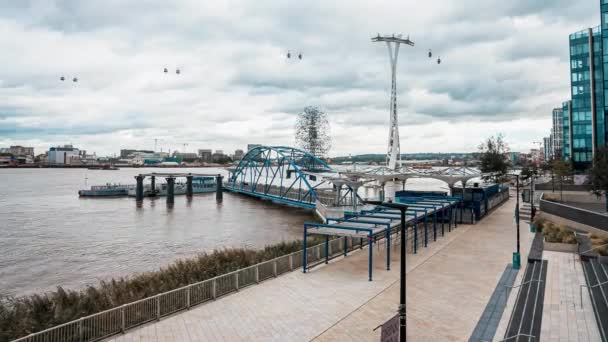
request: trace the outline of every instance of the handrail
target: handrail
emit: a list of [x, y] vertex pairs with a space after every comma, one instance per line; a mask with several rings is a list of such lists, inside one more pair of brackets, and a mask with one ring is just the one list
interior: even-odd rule
[[[536, 339], [537, 338], [533, 335], [531, 335], [520, 333], [516, 335], [513, 335], [502, 340], [496, 342], [504, 342], [509, 340], [515, 337], [523, 336], [525, 337], [529, 337], [533, 338], [534, 342]], [[492, 341], [485, 340], [481, 340], [481, 342], [490, 342]]]
[[[102, 311], [51, 327], [13, 340], [13, 342], [25, 341], [29, 341], [41, 335], [65, 328], [69, 330], [71, 326], [73, 332], [78, 331], [81, 336], [80, 340], [98, 340], [119, 333], [120, 330], [109, 332], [110, 335], [104, 336], [97, 336], [90, 339], [82, 339], [83, 321], [91, 319], [108, 313], [120, 311], [124, 312], [125, 309], [141, 303], [156, 299], [156, 320], [168, 313], [160, 315], [160, 299], [168, 295], [182, 291], [187, 291], [186, 296], [186, 304], [182, 307], [178, 308], [177, 311], [184, 310], [190, 307], [190, 288], [207, 284], [212, 284], [213, 297], [199, 302], [200, 303], [212, 299], [216, 299], [215, 292], [215, 288], [219, 281], [231, 277], [235, 278], [235, 288], [223, 293], [217, 296], [239, 291], [239, 274], [251, 269], [258, 269], [255, 273], [255, 281], [252, 281], [248, 286], [264, 280], [259, 278], [259, 273], [262, 267], [269, 264], [274, 264], [272, 274], [263, 279], [279, 276], [277, 275], [298, 269], [293, 265], [293, 261], [303, 253], [314, 253], [315, 249], [319, 249], [322, 243], [308, 248], [306, 250], [301, 250], [252, 265], [219, 275], [215, 277], [187, 285], [171, 290], [157, 294]], [[277, 265], [279, 261], [289, 262], [289, 269], [277, 273]], [[122, 331], [125, 330], [124, 325], [125, 321], [124, 314], [122, 314]], [[341, 237], [336, 239], [331, 240], [331, 242], [338, 241], [345, 238]], [[128, 328], [143, 324], [141, 323], [136, 323]], [[48, 341], [55, 341], [51, 336]], [[336, 253], [343, 253], [339, 249]]]
[[583, 308], [583, 303], [582, 296], [583, 298], [582, 291], [583, 287], [588, 287], [586, 288], [590, 289], [606, 284], [608, 284], [608, 281], [604, 281], [604, 282], [596, 284], [597, 285], [589, 286], [585, 284], [581, 285], [580, 286], [580, 298], [581, 308]]
[[583, 254], [587, 252], [589, 252], [597, 248], [604, 247], [604, 246], [608, 246], [608, 243], [598, 246], [593, 247], [590, 249], [583, 252], [580, 252], [579, 255]]
[[[525, 282], [515, 286], [502, 285], [505, 287], [504, 293], [505, 292], [508, 290], [506, 289], [513, 289], [518, 288], [529, 283], [534, 282], [543, 282], [543, 280], [537, 279], [532, 279], [530, 280]], [[506, 304], [509, 298], [508, 294], [506, 297], [505, 295], [505, 304]]]
[[513, 286], [503, 285], [507, 288], [511, 288], [512, 289], [517, 288], [529, 283], [534, 282], [543, 282], [543, 280], [537, 279], [532, 279], [528, 281], [515, 286]]

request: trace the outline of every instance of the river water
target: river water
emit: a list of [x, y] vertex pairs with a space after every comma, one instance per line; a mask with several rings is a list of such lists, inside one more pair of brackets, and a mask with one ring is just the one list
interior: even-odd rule
[[58, 286], [74, 288], [96, 283], [100, 280], [139, 272], [155, 270], [179, 258], [193, 256], [201, 252], [230, 247], [261, 248], [269, 244], [302, 238], [303, 222], [313, 220], [312, 211], [279, 205], [225, 192], [223, 202], [217, 204], [214, 193], [196, 194], [190, 202], [185, 196], [176, 196], [173, 208], [168, 209], [164, 197], [156, 199], [145, 199], [141, 208], [137, 208], [133, 198], [80, 199], [76, 191], [86, 187], [111, 183], [132, 184], [137, 173], [176, 171], [227, 175], [226, 170], [209, 168], [183, 169], [138, 169], [126, 168], [117, 171], [77, 169], [0, 169], [0, 295], [17, 295], [50, 290]]

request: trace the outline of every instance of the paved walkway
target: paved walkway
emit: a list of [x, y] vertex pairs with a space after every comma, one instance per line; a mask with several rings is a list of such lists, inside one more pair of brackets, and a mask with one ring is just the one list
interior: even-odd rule
[[543, 341], [553, 341], [593, 342], [601, 339], [587, 288], [583, 289], [583, 304], [581, 308], [580, 285], [586, 283], [581, 263], [578, 257], [571, 253], [566, 253], [543, 251], [543, 259], [548, 260], [548, 268], [546, 289], [544, 300], [541, 336]]
[[[328, 265], [315, 268], [307, 274], [296, 271], [245, 289], [240, 292], [131, 331], [111, 341], [307, 341], [314, 339], [321, 341], [367, 341], [379, 339], [379, 331], [372, 330], [395, 313], [398, 301], [398, 253], [393, 253], [392, 271], [385, 271], [384, 249], [374, 248], [374, 282], [367, 282], [367, 252], [354, 252], [344, 259], [338, 259]], [[408, 293], [408, 335], [412, 340], [453, 341], [468, 340], [498, 282], [515, 246], [515, 232], [513, 224], [514, 201], [510, 200], [475, 226], [459, 225], [457, 229], [430, 244], [428, 248], [421, 248], [416, 255], [408, 254]], [[522, 226], [522, 260], [525, 260], [532, 236]]]

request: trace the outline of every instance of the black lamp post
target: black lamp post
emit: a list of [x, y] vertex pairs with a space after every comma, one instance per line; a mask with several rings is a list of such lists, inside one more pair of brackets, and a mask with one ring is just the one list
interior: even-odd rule
[[404, 342], [407, 340], [406, 331], [407, 331], [406, 326], [406, 213], [408, 206], [405, 204], [391, 202], [373, 201], [365, 201], [366, 204], [380, 205], [400, 210], [401, 216], [400, 231], [401, 235], [400, 264], [400, 302], [399, 307], [400, 335], [399, 342]]
[[533, 172], [531, 176], [530, 188], [531, 198], [530, 196], [531, 210], [531, 224], [534, 219], [536, 211], [534, 200], [534, 181], [536, 174], [536, 170], [533, 170]]
[[516, 197], [515, 218], [516, 224], [517, 244], [517, 248], [515, 253], [513, 253], [513, 269], [520, 269], [520, 236], [519, 213], [519, 182], [520, 174], [513, 174], [516, 178]]

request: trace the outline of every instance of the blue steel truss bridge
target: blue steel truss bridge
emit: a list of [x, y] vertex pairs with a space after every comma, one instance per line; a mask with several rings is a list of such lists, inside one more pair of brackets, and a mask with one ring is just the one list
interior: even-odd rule
[[[314, 209], [317, 202], [326, 203], [333, 203], [335, 197], [332, 184], [324, 178], [336, 176], [337, 172], [330, 167], [326, 162], [311, 154], [293, 147], [279, 146], [260, 146], [251, 150], [245, 155], [236, 168], [231, 170], [224, 189], [232, 192], [244, 194], [285, 204]], [[344, 204], [352, 200], [352, 194], [342, 193]]]

